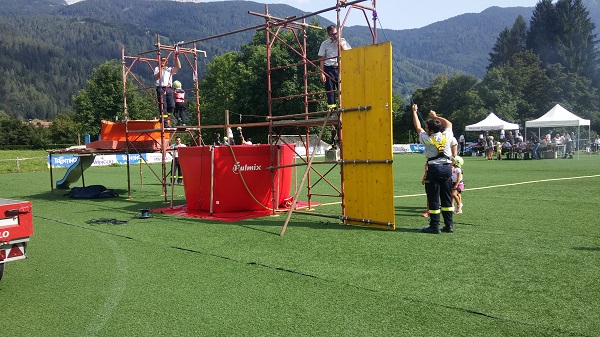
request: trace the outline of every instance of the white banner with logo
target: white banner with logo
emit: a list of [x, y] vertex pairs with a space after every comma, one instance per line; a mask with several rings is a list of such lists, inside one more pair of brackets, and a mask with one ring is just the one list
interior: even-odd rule
[[[103, 155], [96, 155], [92, 164], [92, 166], [108, 166], [114, 164], [118, 164], [125, 165], [127, 162], [127, 154], [105, 154]], [[52, 163], [50, 163], [50, 158], [48, 155], [48, 165], [52, 165], [53, 168], [61, 168], [59, 167], [67, 168], [77, 162], [77, 156], [71, 154], [52, 155]], [[129, 154], [129, 164], [138, 164], [142, 158], [149, 163], [162, 163], [162, 153], [145, 153], [141, 154], [134, 153], [136, 154]], [[172, 158], [169, 152], [166, 156], [166, 162], [170, 162]]]

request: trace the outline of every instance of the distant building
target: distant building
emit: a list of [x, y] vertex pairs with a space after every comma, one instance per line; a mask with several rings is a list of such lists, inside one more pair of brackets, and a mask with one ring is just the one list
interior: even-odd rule
[[31, 124], [35, 126], [36, 127], [40, 127], [47, 128], [51, 126], [53, 122], [39, 120], [37, 119], [33, 119], [35, 120], [31, 120], [24, 122], [21, 123], [24, 125]]

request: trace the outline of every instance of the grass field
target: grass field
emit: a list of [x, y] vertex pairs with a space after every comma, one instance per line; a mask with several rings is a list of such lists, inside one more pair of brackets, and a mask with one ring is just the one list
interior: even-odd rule
[[29, 172], [39, 171], [48, 168], [47, 159], [47, 153], [43, 150], [0, 150], [0, 174], [8, 173]]
[[[481, 157], [465, 157], [464, 213], [455, 216], [455, 234], [428, 235], [418, 232], [428, 221], [419, 215], [424, 211], [425, 199], [421, 181], [424, 159], [423, 155], [398, 155], [394, 156], [396, 232], [339, 225], [335, 220], [294, 214], [284, 237], [279, 236], [286, 215], [226, 223], [156, 214], [150, 219], [136, 219], [140, 208], [166, 207], [157, 182], [146, 168], [143, 172], [143, 187], [138, 176], [132, 176], [132, 199], [126, 199], [127, 180], [125, 167], [93, 167], [86, 171], [86, 184], [101, 184], [117, 190], [123, 197], [100, 200], [73, 200], [56, 191], [52, 196], [48, 172], [12, 173], [0, 175], [0, 197], [33, 201], [35, 233], [28, 248], [29, 259], [7, 264], [0, 288], [3, 312], [0, 316], [0, 332], [8, 336], [600, 336], [600, 238], [597, 216], [599, 203], [600, 155], [583, 155], [573, 160], [486, 161]], [[337, 199], [321, 199], [328, 204], [317, 208], [318, 212], [336, 214], [342, 211]], [[101, 217], [129, 221], [123, 225], [85, 223]], [[174, 204], [184, 204], [183, 187], [176, 187]], [[55, 170], [55, 180], [65, 171]]]

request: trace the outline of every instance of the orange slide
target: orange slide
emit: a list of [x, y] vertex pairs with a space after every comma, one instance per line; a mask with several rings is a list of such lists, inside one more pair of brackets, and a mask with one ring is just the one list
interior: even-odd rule
[[[129, 132], [129, 138], [130, 146], [139, 150], [149, 150], [153, 151], [160, 150], [160, 141], [161, 137], [160, 128], [160, 121], [156, 120], [131, 120], [127, 122], [127, 128]], [[126, 123], [120, 121], [114, 122], [102, 120], [100, 140], [87, 144], [86, 148], [101, 150], [118, 150], [126, 148]], [[165, 144], [167, 147], [170, 141], [171, 133], [165, 132]]]

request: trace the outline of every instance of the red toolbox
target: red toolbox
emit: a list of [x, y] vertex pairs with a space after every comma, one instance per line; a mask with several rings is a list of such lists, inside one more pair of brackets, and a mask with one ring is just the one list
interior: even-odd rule
[[5, 199], [0, 199], [0, 280], [2, 277], [5, 263], [26, 258], [26, 249], [29, 238], [33, 233], [33, 225], [32, 206], [31, 202]]

